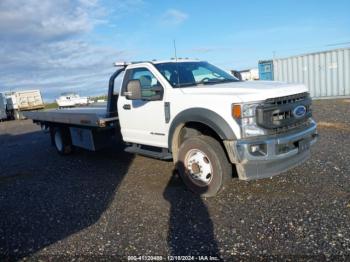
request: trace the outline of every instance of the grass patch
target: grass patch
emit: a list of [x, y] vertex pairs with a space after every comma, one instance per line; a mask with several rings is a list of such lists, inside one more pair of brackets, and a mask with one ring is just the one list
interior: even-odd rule
[[45, 104], [45, 109], [54, 109], [58, 108], [58, 104], [55, 102], [51, 103]]

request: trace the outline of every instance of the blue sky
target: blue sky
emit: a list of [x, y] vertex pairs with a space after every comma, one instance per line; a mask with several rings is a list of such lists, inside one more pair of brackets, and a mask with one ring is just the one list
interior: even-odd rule
[[119, 60], [138, 60], [167, 59], [174, 56], [173, 40], [176, 39], [178, 56], [196, 58], [207, 60], [226, 69], [245, 69], [257, 66], [258, 60], [316, 51], [350, 46], [350, 0], [337, 0], [333, 1], [319, 0], [299, 1], [295, 0], [275, 1], [202, 1], [120, 0], [63, 0], [59, 1], [31, 0], [1, 0], [0, 5], [0, 56], [2, 60], [0, 67], [0, 92], [8, 90], [40, 88], [46, 100], [51, 100], [64, 91], [76, 91], [83, 95], [96, 95], [106, 93], [108, 78], [113, 70], [112, 63]]

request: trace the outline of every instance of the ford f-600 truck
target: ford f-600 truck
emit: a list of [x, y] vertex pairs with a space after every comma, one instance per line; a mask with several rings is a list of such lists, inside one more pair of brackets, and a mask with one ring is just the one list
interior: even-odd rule
[[[194, 60], [169, 60], [148, 62], [116, 63], [117, 69], [109, 80], [108, 102], [106, 107], [92, 107], [69, 109], [62, 109], [25, 113], [28, 118], [50, 130], [51, 140], [60, 154], [70, 154], [75, 146], [94, 151], [109, 144], [110, 139], [120, 133], [126, 145], [125, 151], [161, 159], [172, 159], [183, 181], [192, 191], [206, 197], [213, 196], [222, 189], [227, 181], [237, 172], [239, 179], [247, 180], [270, 177], [283, 172], [304, 162], [310, 156], [310, 146], [317, 141], [316, 122], [312, 119], [311, 98], [305, 85], [262, 81], [244, 82], [207, 62]], [[115, 88], [115, 79], [119, 76], [123, 77], [121, 87]]]

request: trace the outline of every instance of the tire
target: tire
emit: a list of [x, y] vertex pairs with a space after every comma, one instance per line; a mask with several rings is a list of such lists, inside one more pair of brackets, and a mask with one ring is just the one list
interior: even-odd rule
[[73, 148], [69, 132], [67, 129], [57, 128], [55, 128], [53, 132], [53, 137], [52, 137], [54, 145], [58, 153], [62, 155], [68, 155], [72, 153], [73, 149]]
[[176, 164], [179, 173], [185, 184], [191, 191], [204, 197], [211, 197], [216, 195], [219, 191], [223, 189], [229, 178], [232, 178], [232, 167], [227, 158], [223, 148], [219, 142], [213, 138], [208, 136], [197, 136], [189, 138], [183, 142], [179, 149], [178, 161]]
[[13, 113], [14, 111], [14, 120], [20, 120], [21, 119], [20, 114], [18, 110], [14, 110]]

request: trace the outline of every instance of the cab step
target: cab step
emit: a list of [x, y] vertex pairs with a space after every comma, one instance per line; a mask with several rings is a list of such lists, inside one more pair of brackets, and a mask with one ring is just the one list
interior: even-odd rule
[[172, 159], [172, 154], [166, 148], [162, 148], [160, 152], [159, 148], [148, 146], [146, 146], [135, 144], [130, 145], [132, 146], [126, 147], [124, 151], [129, 153], [133, 153], [141, 155], [146, 156], [153, 158], [165, 160], [169, 160]]

